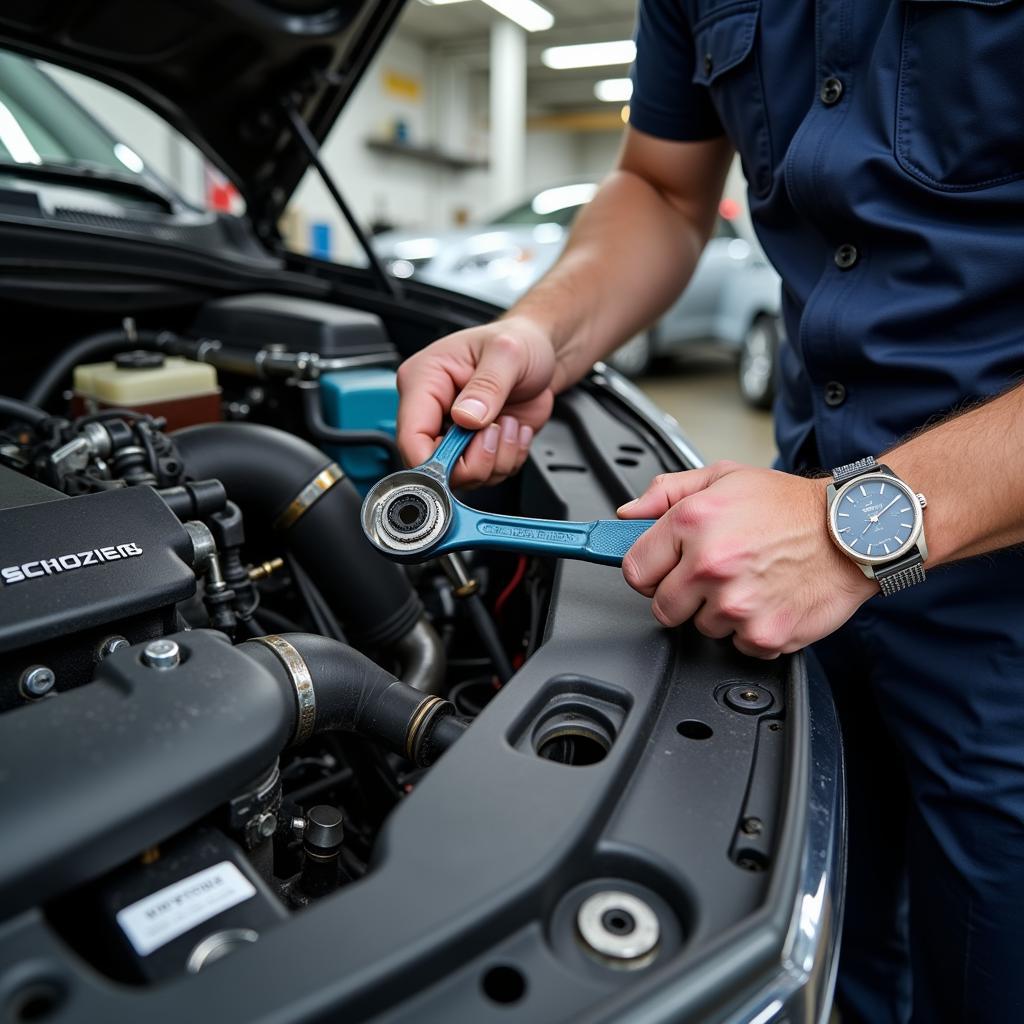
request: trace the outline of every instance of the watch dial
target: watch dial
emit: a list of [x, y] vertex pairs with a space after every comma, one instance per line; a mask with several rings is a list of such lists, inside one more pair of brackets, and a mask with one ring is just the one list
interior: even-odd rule
[[853, 486], [846, 491], [837, 504], [835, 519], [836, 531], [842, 544], [857, 555], [879, 558], [896, 555], [909, 541], [913, 532], [916, 498], [894, 483], [880, 481], [876, 478]]

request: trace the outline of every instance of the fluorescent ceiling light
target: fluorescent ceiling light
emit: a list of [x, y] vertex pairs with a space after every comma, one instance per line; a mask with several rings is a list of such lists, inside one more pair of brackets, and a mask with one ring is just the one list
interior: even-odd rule
[[632, 64], [636, 55], [636, 46], [632, 39], [552, 47], [542, 50], [541, 60], [544, 65], [553, 69], [567, 69], [626, 64]]
[[581, 183], [572, 185], [562, 186], [548, 189], [537, 194], [531, 203], [531, 207], [534, 213], [541, 216], [547, 215], [569, 207], [583, 205], [592, 199], [597, 190], [597, 185], [593, 183]]
[[594, 88], [595, 96], [601, 101], [621, 103], [628, 102], [631, 98], [633, 90], [632, 80], [628, 78], [603, 79], [596, 83]]
[[555, 20], [553, 14], [534, 0], [482, 0], [486, 5], [520, 26], [528, 32], [543, 31], [551, 28]]

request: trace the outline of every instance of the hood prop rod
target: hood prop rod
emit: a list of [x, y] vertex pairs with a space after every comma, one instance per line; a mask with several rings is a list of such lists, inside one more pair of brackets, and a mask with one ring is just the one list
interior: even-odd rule
[[321, 148], [291, 100], [285, 100], [284, 109], [292, 128], [294, 137], [306, 152], [337, 207], [366, 255], [371, 273], [382, 290], [395, 299], [402, 299], [402, 292], [397, 280], [388, 274], [372, 247], [368, 237], [351, 210], [321, 158]]

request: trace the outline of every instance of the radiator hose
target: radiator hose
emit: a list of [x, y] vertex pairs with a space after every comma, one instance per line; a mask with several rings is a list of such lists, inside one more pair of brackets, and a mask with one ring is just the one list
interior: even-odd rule
[[313, 634], [296, 633], [267, 636], [247, 641], [238, 648], [274, 675], [295, 697], [295, 723], [289, 745], [297, 745], [320, 733], [331, 731], [354, 732], [379, 742], [422, 768], [432, 764], [467, 729], [467, 723], [455, 716], [454, 705], [436, 696], [427, 695], [401, 681], [352, 648], [333, 639]]
[[330, 457], [298, 436], [268, 426], [245, 423], [217, 423], [184, 428], [171, 435], [191, 479], [219, 478], [231, 500], [240, 506], [248, 522], [272, 525], [341, 619], [347, 634], [359, 647], [391, 649], [400, 663], [402, 677], [416, 689], [437, 693], [443, 686], [445, 670], [443, 651], [436, 633], [423, 616], [423, 607], [403, 570], [376, 551], [364, 537], [360, 524], [361, 499], [356, 489]]

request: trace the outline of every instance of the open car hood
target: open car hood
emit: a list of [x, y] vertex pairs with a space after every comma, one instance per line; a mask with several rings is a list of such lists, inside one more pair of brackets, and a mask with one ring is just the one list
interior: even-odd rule
[[150, 106], [202, 149], [239, 186], [257, 225], [274, 223], [309, 164], [309, 157], [294, 138], [283, 105], [292, 102], [317, 139], [322, 141], [404, 5], [404, 0], [148, 0], [144, 4], [133, 0], [20, 0], [0, 7], [0, 46], [62, 65], [108, 83]]

